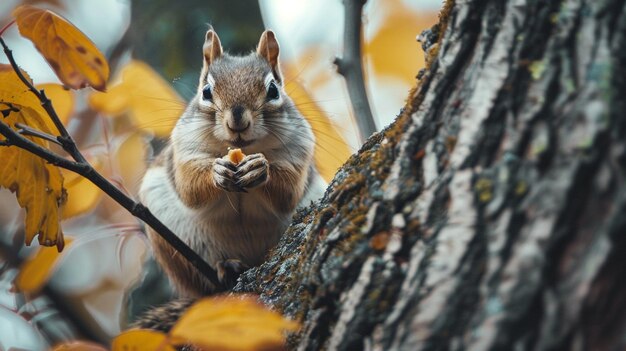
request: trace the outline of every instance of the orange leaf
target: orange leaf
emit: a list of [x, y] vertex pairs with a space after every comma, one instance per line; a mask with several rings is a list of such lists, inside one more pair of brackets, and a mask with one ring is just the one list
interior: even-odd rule
[[204, 350], [243, 350], [276, 349], [281, 348], [285, 343], [285, 331], [295, 331], [299, 328], [297, 323], [285, 319], [279, 314], [268, 309], [256, 301], [254, 297], [245, 295], [232, 297], [214, 297], [202, 299], [193, 305], [180, 319], [174, 326], [170, 332], [171, 344], [176, 345], [192, 344], [200, 347]]
[[[0, 152], [0, 187], [5, 187], [16, 193], [18, 202], [26, 211], [25, 236], [27, 246], [37, 234], [39, 243], [46, 246], [56, 245], [60, 252], [64, 243], [60, 225], [60, 209], [65, 201], [66, 195], [60, 170], [39, 157], [19, 148], [2, 146]], [[6, 112], [11, 111], [1, 121], [16, 130], [15, 123], [21, 123], [48, 134], [54, 134], [55, 128], [36, 98], [24, 85], [10, 66], [6, 65], [0, 65], [0, 109]], [[39, 138], [26, 137], [35, 143], [47, 148], [48, 142]], [[0, 135], [0, 142], [6, 138]], [[13, 106], [13, 110], [9, 110], [9, 106]]]
[[[36, 249], [35, 254], [25, 261], [22, 265], [15, 282], [16, 288], [20, 291], [26, 293], [36, 293], [44, 286], [57, 267], [63, 254], [52, 248], [42, 246]], [[73, 240], [70, 236], [66, 238], [66, 245], [70, 246]]]
[[174, 348], [167, 344], [167, 336], [161, 332], [149, 330], [137, 329], [131, 329], [119, 335], [112, 340], [111, 351], [159, 351], [174, 351]]
[[72, 341], [56, 345], [51, 351], [109, 351], [103, 346], [92, 342], [84, 341]]
[[90, 96], [89, 103], [92, 108], [98, 111], [115, 116], [129, 113], [138, 128], [152, 132], [161, 137], [168, 137], [178, 118], [182, 114], [184, 107], [184, 102], [163, 78], [144, 62], [133, 60], [121, 69], [119, 82], [108, 89], [107, 93], [95, 93]]
[[72, 24], [52, 11], [40, 9], [26, 4], [15, 9], [13, 13], [21, 35], [31, 40], [37, 49], [44, 57], [61, 81], [66, 85], [74, 89], [90, 86], [97, 90], [104, 91], [109, 75], [109, 66], [104, 56], [86, 36]]
[[75, 100], [73, 93], [65, 88], [61, 84], [48, 83], [44, 84], [39, 84], [35, 86], [39, 90], [44, 90], [47, 97], [51, 100], [55, 110], [62, 123], [66, 126], [72, 113], [74, 108]]

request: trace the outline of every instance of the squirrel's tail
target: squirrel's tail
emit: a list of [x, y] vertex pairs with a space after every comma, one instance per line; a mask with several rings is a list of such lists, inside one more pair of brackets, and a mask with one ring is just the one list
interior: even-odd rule
[[160, 306], [152, 308], [141, 315], [136, 321], [131, 324], [131, 328], [149, 329], [168, 333], [180, 316], [197, 300], [189, 298], [180, 298], [168, 302]]

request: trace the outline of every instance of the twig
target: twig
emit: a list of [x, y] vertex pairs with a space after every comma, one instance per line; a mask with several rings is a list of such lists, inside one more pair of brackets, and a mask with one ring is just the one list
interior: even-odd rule
[[216, 271], [195, 252], [159, 220], [143, 205], [134, 201], [111, 183], [93, 168], [86, 160], [67, 131], [58, 117], [50, 101], [43, 91], [38, 91], [29, 80], [25, 78], [15, 61], [10, 50], [0, 36], [0, 41], [5, 53], [17, 75], [33, 94], [35, 94], [61, 134], [56, 138], [66, 152], [70, 154], [74, 161], [62, 157], [28, 139], [0, 120], [0, 133], [6, 138], [6, 142], [10, 144], [28, 151], [57, 166], [67, 169], [85, 177], [133, 215], [142, 220], [153, 229], [176, 250], [182, 255], [203, 275], [216, 286], [220, 286]]
[[58, 116], [51, 103], [51, 101], [45, 94], [44, 90], [39, 91], [34, 86], [24, 75], [14, 59], [12, 52], [0, 36], [0, 42], [9, 61], [13, 69], [19, 78], [36, 97], [40, 100], [41, 104], [52, 120], [60, 134], [57, 138], [58, 142], [62, 145], [63, 149], [69, 153], [77, 162], [87, 162], [86, 160], [80, 152]]
[[0, 102], [2, 104], [7, 106], [7, 109], [0, 110], [0, 113], [5, 119], [10, 113], [15, 112], [19, 112], [19, 109], [12, 104], [7, 102]]
[[5, 25], [1, 30], [0, 28], [0, 36], [12, 25], [15, 23], [15, 20], [13, 20], [11, 21]]
[[344, 20], [343, 58], [335, 58], [334, 63], [337, 68], [337, 72], [345, 78], [355, 118], [360, 132], [361, 142], [363, 142], [372, 134], [376, 131], [376, 126], [368, 100], [365, 85], [363, 74], [361, 45], [362, 41], [362, 28], [361, 24], [362, 10], [367, 0], [344, 0], [345, 13]]
[[57, 139], [55, 136], [48, 134], [20, 123], [15, 123], [15, 126], [20, 129], [16, 131], [23, 135], [27, 135], [40, 138], [56, 144], [61, 145], [61, 144]]

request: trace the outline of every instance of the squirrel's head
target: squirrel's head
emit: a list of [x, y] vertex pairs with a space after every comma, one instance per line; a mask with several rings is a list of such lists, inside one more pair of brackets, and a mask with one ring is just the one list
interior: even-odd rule
[[278, 64], [279, 45], [272, 31], [267, 30], [262, 34], [256, 51], [246, 56], [231, 56], [223, 52], [219, 37], [212, 28], [206, 34], [203, 50], [204, 63], [200, 78], [197, 97], [197, 109], [195, 116], [200, 115], [208, 120], [213, 138], [228, 146], [245, 147], [261, 141], [264, 145], [272, 141], [278, 119], [293, 118], [295, 108], [285, 93], [283, 87], [283, 79]]

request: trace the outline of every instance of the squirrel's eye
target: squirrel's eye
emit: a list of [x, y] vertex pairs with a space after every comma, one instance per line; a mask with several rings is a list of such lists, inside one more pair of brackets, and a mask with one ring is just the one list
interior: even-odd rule
[[212, 101], [213, 98], [211, 88], [208, 84], [206, 85], [205, 85], [202, 91], [204, 101], [205, 100]]
[[267, 101], [279, 99], [279, 91], [274, 81], [271, 81], [269, 85], [267, 90], [267, 94], [266, 99]]

